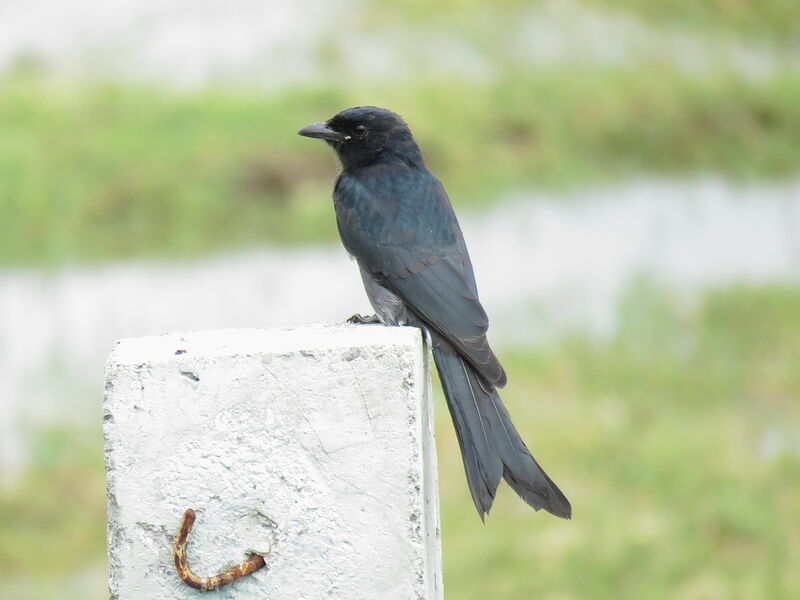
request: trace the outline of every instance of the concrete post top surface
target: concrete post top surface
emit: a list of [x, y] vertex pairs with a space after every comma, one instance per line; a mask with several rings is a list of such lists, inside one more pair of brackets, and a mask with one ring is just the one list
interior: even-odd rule
[[197, 512], [197, 521], [187, 549], [194, 571], [202, 577], [216, 574], [253, 552], [264, 555], [267, 567], [212, 594], [216, 599], [295, 600], [378, 598], [385, 600], [438, 600], [442, 595], [439, 541], [438, 497], [428, 355], [416, 328], [342, 324], [273, 329], [236, 329], [174, 333], [122, 340], [115, 345], [107, 362], [104, 428], [108, 499], [109, 582], [112, 600], [189, 600], [198, 594], [179, 580], [172, 562], [171, 547], [185, 509]]
[[380, 325], [342, 324], [327, 324], [322, 323], [302, 326], [258, 329], [252, 328], [239, 328], [183, 332], [179, 331], [158, 335], [121, 339], [115, 343], [107, 364], [131, 364], [172, 360], [176, 354], [191, 353], [195, 356], [220, 356], [236, 354], [278, 353], [295, 352], [301, 350], [328, 350], [340, 348], [397, 345], [405, 345], [416, 348], [420, 345], [421, 331], [413, 327], [387, 327]]

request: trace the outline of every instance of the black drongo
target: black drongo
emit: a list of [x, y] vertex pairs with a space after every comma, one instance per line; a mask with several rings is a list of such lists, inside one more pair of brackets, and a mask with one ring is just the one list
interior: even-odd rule
[[335, 184], [333, 196], [339, 232], [346, 250], [356, 259], [369, 300], [383, 325], [415, 325], [429, 333], [434, 358], [457, 434], [471, 495], [481, 518], [489, 512], [501, 477], [531, 506], [567, 519], [572, 515], [569, 501], [533, 458], [515, 428], [496, 390], [506, 385], [506, 374], [487, 342], [488, 318], [479, 300], [473, 270], [460, 227], [443, 186], [425, 166], [421, 152], [403, 118], [388, 110], [375, 107], [357, 107], [344, 110], [327, 121], [301, 128], [299, 135], [325, 140], [336, 151], [343, 168]]

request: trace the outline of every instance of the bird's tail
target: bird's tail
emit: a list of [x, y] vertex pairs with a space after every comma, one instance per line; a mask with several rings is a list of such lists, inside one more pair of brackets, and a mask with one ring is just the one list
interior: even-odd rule
[[430, 332], [433, 339], [433, 354], [456, 431], [471, 495], [482, 520], [489, 512], [502, 476], [519, 496], [536, 510], [543, 509], [558, 517], [571, 518], [571, 505], [565, 496], [534, 459], [512, 423], [510, 417], [497, 392], [479, 377], [450, 344], [435, 332]]

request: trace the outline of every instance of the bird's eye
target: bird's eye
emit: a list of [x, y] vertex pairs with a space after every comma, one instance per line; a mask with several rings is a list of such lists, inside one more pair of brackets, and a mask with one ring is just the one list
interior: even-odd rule
[[360, 124], [355, 126], [353, 131], [358, 135], [361, 135], [366, 132], [366, 127]]

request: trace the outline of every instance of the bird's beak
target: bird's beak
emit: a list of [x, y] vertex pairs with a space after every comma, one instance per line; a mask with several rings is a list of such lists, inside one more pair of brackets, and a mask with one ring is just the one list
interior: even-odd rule
[[329, 127], [325, 122], [317, 122], [302, 128], [298, 132], [299, 135], [311, 138], [315, 138], [338, 142], [342, 141], [343, 136]]

